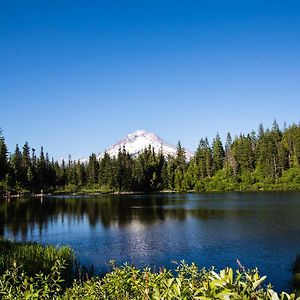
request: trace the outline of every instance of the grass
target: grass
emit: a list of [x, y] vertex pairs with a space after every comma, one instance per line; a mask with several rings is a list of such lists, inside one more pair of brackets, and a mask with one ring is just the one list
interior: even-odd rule
[[72, 279], [74, 271], [73, 271], [75, 260], [75, 256], [73, 251], [69, 246], [64, 246], [59, 248], [52, 246], [43, 246], [37, 243], [28, 242], [26, 243], [9, 241], [7, 240], [0, 240], [0, 274], [4, 273], [8, 269], [17, 264], [21, 271], [25, 273], [29, 276], [33, 276], [41, 272], [46, 275], [51, 273], [52, 268], [57, 260], [64, 262], [64, 269], [62, 273], [62, 277], [66, 282], [70, 282]]

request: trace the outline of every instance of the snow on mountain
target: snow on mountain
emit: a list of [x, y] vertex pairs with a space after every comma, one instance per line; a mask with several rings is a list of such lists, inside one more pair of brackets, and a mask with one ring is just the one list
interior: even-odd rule
[[[146, 148], [150, 146], [155, 149], [153, 150], [157, 153], [162, 150], [163, 154], [166, 156], [170, 155], [171, 156], [176, 156], [176, 147], [172, 145], [167, 143], [153, 133], [148, 132], [144, 130], [138, 130], [130, 134], [129, 134], [105, 151], [112, 157], [118, 155], [119, 149], [125, 147], [126, 151], [132, 156], [136, 156], [140, 153]], [[193, 154], [191, 151], [186, 151], [186, 155], [188, 161], [192, 158]], [[104, 156], [104, 152], [97, 156], [98, 159], [100, 159]]]

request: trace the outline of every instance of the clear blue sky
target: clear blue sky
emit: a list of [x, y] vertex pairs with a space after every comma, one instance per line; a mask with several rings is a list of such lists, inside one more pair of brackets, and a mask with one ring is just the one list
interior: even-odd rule
[[137, 129], [143, 129], [154, 132], [164, 139], [175, 144], [179, 139], [186, 148], [195, 150], [201, 137], [213, 138], [218, 131], [223, 139], [229, 130], [232, 134], [248, 133], [262, 122], [268, 128], [276, 118], [280, 125], [300, 121], [300, 1], [229, 1], [154, 1], [75, 1], [0, 1], [0, 124], [10, 150], [14, 149], [16, 143], [23, 145], [25, 141], [38, 150], [42, 144], [53, 158], [67, 157], [69, 153], [75, 158], [87, 156], [91, 153], [103, 150], [127, 134]]

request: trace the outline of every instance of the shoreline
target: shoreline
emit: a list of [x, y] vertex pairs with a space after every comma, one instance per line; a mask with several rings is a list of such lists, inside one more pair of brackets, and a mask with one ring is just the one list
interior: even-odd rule
[[239, 193], [272, 192], [300, 192], [300, 189], [291, 188], [281, 189], [274, 189], [271, 188], [267, 189], [256, 189], [234, 190], [230, 190], [224, 191], [220, 190], [204, 191], [198, 191], [194, 190], [182, 191], [167, 190], [157, 191], [145, 191], [111, 192], [86, 192], [88, 191], [80, 192], [82, 191], [76, 192], [66, 192], [56, 191], [49, 193], [23, 193], [4, 195], [0, 195], [0, 198], [4, 199], [33, 197], [38, 198], [48, 197], [63, 196], [86, 196], [109, 195], [134, 195], [157, 194], [172, 194], [203, 193]]

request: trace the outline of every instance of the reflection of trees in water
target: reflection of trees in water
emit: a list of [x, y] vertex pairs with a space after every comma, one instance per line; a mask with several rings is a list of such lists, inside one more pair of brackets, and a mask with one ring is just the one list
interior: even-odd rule
[[5, 201], [0, 202], [0, 235], [3, 235], [6, 227], [15, 237], [18, 233], [25, 237], [28, 232], [38, 227], [40, 231], [50, 223], [55, 222], [59, 217], [63, 222], [66, 218], [80, 222], [84, 217], [88, 218], [90, 226], [94, 227], [100, 222], [105, 228], [117, 223], [118, 226], [125, 226], [134, 220], [146, 224], [150, 224], [159, 221], [164, 221], [167, 219], [184, 220], [188, 216], [205, 220], [216, 217], [222, 217], [230, 212], [224, 210], [220, 210], [200, 208], [193, 208], [189, 209], [185, 208], [186, 199], [181, 197], [175, 201], [172, 197], [166, 195], [154, 194], [152, 195], [104, 195], [96, 197], [79, 197], [73, 198], [69, 197], [61, 198], [44, 198], [43, 202], [39, 198], [19, 199], [13, 199], [9, 202]]

